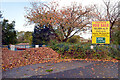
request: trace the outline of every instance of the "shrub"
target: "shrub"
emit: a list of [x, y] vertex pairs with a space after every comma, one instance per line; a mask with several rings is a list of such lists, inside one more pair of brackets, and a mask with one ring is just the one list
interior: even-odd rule
[[[75, 58], [85, 58], [85, 57], [87, 53], [87, 52], [86, 52], [89, 46], [87, 44], [87, 47], [83, 48], [85, 47], [80, 44], [76, 44], [64, 43], [58, 43], [60, 44], [56, 44], [52, 46], [50, 46], [51, 48], [60, 54], [64, 56], [66, 55], [70, 55], [70, 57]], [[91, 51], [88, 52], [89, 54], [90, 52]]]
[[46, 70], [46, 72], [52, 72], [53, 70], [54, 69], [50, 69]]
[[[96, 57], [99, 59], [109, 59], [110, 57], [113, 58], [119, 59], [120, 58], [120, 54], [119, 50], [111, 45], [100, 45], [96, 47], [96, 53], [93, 55], [97, 55], [94, 57]], [[99, 57], [97, 57], [97, 56], [98, 56]]]
[[66, 41], [69, 43], [79, 43], [80, 41], [80, 36], [76, 35]]
[[81, 58], [85, 59], [83, 58], [98, 59], [109, 59], [113, 58], [120, 59], [120, 53], [118, 49], [113, 47], [112, 48], [110, 44], [109, 46], [107, 45], [98, 45], [93, 48], [95, 49], [90, 49], [91, 44], [79, 44], [81, 43], [77, 44], [63, 43], [60, 43], [56, 44], [52, 46], [51, 47], [51, 48], [60, 54], [65, 58], [79, 58], [77, 59]]
[[112, 58], [120, 59], [120, 53], [119, 48], [116, 48], [112, 46], [110, 47], [109, 48], [109, 52], [110, 50], [109, 56], [114, 57]]
[[47, 44], [51, 46], [56, 44], [59, 43], [56, 39], [52, 40], [49, 40], [51, 41]]
[[67, 43], [60, 43], [52, 45], [49, 47], [51, 48], [57, 52], [61, 54], [65, 54], [63, 53], [68, 50], [69, 46], [69, 44]]

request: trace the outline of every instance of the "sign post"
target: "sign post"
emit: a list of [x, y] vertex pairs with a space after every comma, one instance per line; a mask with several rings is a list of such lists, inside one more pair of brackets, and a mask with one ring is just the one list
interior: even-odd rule
[[35, 45], [35, 48], [39, 48], [39, 45]]
[[97, 45], [100, 44], [110, 44], [110, 22], [108, 21], [93, 21], [92, 24], [92, 44], [96, 44], [96, 53], [97, 51], [97, 47], [98, 49]]

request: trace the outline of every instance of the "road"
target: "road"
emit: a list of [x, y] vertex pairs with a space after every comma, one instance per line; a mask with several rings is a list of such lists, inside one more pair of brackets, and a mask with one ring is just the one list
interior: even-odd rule
[[[3, 71], [3, 78], [118, 78], [118, 62], [104, 61], [93, 61], [77, 60], [73, 60], [75, 61], [68, 62], [52, 63], [45, 63], [30, 65], [25, 66], [17, 68], [15, 68], [11, 70]], [[49, 69], [50, 69], [54, 70], [51, 72], [47, 72], [45, 71]]]

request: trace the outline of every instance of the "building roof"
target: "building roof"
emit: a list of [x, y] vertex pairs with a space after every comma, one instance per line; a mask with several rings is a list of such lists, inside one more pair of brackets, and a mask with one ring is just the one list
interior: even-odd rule
[[20, 44], [16, 44], [19, 45], [29, 45], [29, 43], [18, 43]]

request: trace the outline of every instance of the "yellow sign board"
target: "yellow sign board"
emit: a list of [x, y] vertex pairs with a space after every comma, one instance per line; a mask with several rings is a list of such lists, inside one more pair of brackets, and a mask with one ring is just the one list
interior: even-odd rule
[[92, 44], [110, 44], [110, 22], [108, 21], [93, 21], [92, 24]]

